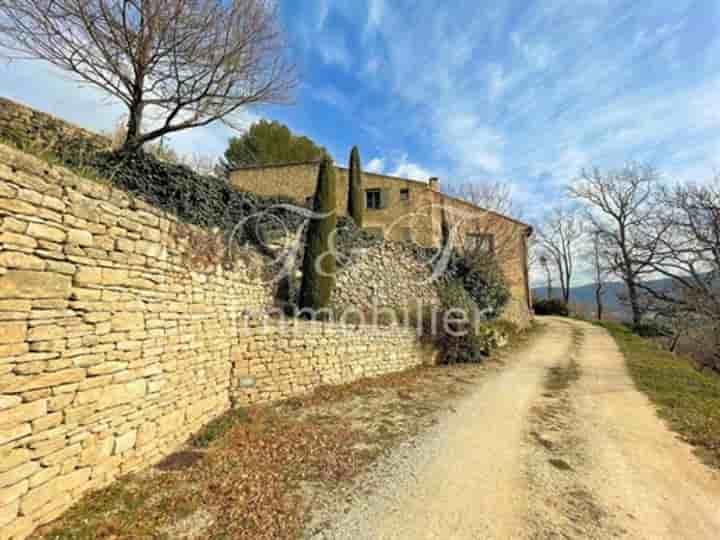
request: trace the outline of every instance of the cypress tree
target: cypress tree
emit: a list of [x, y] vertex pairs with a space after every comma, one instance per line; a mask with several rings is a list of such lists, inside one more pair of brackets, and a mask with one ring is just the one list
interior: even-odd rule
[[364, 207], [362, 183], [362, 172], [359, 151], [356, 145], [351, 152], [349, 168], [348, 206], [348, 213], [353, 219], [358, 227], [362, 229]]
[[308, 229], [302, 271], [302, 279], [299, 302], [301, 308], [317, 310], [329, 307], [334, 283], [336, 263], [334, 248], [331, 244], [337, 221], [336, 208], [336, 182], [334, 166], [329, 157], [325, 157], [320, 166], [314, 204], [314, 212], [325, 217], [311, 219]]
[[451, 242], [450, 235], [450, 226], [445, 208], [443, 206], [441, 217], [441, 247], [445, 247]]

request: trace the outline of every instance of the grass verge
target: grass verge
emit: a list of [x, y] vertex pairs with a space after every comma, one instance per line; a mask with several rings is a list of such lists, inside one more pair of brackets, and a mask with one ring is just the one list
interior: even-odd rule
[[627, 327], [617, 323], [603, 322], [597, 324], [605, 328], [613, 335], [624, 355], [631, 375], [639, 389], [647, 394], [658, 410], [660, 416], [668, 421], [671, 427], [696, 448], [696, 454], [708, 465], [720, 469], [720, 376], [698, 371], [689, 359], [674, 355], [661, 349], [655, 344], [631, 333]]

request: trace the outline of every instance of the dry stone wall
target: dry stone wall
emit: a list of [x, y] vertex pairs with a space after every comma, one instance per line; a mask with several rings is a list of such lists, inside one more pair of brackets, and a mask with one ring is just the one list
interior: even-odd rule
[[250, 403], [286, 397], [326, 384], [407, 368], [422, 362], [421, 351], [410, 330], [347, 328], [342, 336], [331, 327], [309, 323], [292, 337], [247, 324], [249, 313], [262, 312], [273, 300], [273, 290], [258, 280], [244, 263], [231, 270], [218, 265], [194, 268], [191, 237], [176, 219], [110, 186], [83, 178], [0, 144], [0, 538], [24, 538], [36, 527], [55, 519], [86, 491], [105, 485], [118, 476], [152, 464], [179, 447], [189, 435], [230, 407], [234, 399]]
[[339, 270], [333, 295], [333, 302], [340, 310], [353, 308], [366, 310], [374, 306], [385, 306], [401, 308], [418, 305], [427, 306], [436, 306], [440, 303], [437, 283], [432, 280], [432, 269], [421, 257], [411, 252], [412, 248], [401, 243], [391, 242], [383, 242], [377, 245], [366, 248], [361, 253], [354, 255], [351, 262]]
[[46, 113], [41, 112], [4, 98], [0, 97], [0, 140], [8, 141], [22, 148], [30, 147], [34, 152], [59, 151], [70, 142], [81, 143], [84, 148], [97, 151], [107, 149], [112, 145], [108, 137], [86, 130]]
[[308, 392], [320, 386], [341, 384], [398, 371], [434, 361], [434, 351], [420, 343], [414, 331], [405, 327], [387, 327], [332, 324], [292, 320], [283, 322], [248, 320], [240, 332], [241, 338], [233, 350], [232, 395], [239, 403], [246, 404], [277, 400]]

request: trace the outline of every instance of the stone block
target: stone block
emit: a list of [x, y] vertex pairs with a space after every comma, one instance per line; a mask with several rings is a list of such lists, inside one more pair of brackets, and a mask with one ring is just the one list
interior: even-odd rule
[[3, 488], [0, 488], [0, 507], [10, 504], [15, 501], [16, 501], [29, 490], [29, 481], [26, 479], [14, 485]]
[[65, 327], [54, 324], [49, 324], [47, 325], [37, 326], [29, 329], [27, 337], [27, 341], [33, 342], [38, 341], [44, 341], [61, 339], [65, 337], [66, 333]]
[[61, 229], [34, 222], [29, 225], [27, 232], [27, 235], [37, 239], [47, 240], [52, 242], [61, 243], [66, 240], [66, 233]]
[[30, 461], [32, 457], [32, 453], [28, 450], [24, 448], [15, 448], [13, 449], [4, 449], [0, 450], [0, 473], [4, 473], [21, 465]]
[[68, 243], [75, 244], [81, 246], [94, 246], [93, 237], [91, 233], [85, 230], [77, 229], [70, 229], [67, 234], [67, 239]]
[[44, 270], [46, 265], [45, 261], [35, 256], [20, 252], [14, 251], [5, 251], [0, 254], [0, 267], [4, 267], [12, 269], [37, 270]]
[[40, 400], [22, 404], [0, 411], [0, 426], [21, 424], [35, 419], [47, 413], [47, 403], [43, 400]]
[[29, 461], [0, 474], [0, 488], [14, 485], [36, 473], [41, 468], [40, 464], [35, 461]]
[[132, 430], [124, 434], [115, 438], [115, 444], [113, 452], [114, 455], [117, 455], [132, 449], [135, 445], [137, 434], [137, 430]]
[[[84, 379], [86, 374], [85, 370], [80, 368], [73, 368], [50, 373], [44, 373], [40, 375], [17, 377], [13, 380], [9, 380], [4, 391], [7, 393], [18, 393], [36, 389], [54, 387], [59, 385], [78, 382]], [[0, 383], [5, 382], [1, 378]]]
[[128, 271], [121, 269], [110, 269], [106, 268], [102, 270], [102, 280], [104, 285], [125, 285], [128, 280]]
[[83, 266], [78, 268], [78, 269], [74, 276], [74, 280], [75, 284], [80, 286], [89, 285], [98, 285], [102, 284], [102, 271], [100, 268]]
[[113, 316], [111, 320], [111, 325], [112, 331], [117, 332], [136, 330], [141, 330], [145, 328], [145, 323], [144, 314], [141, 312], [132, 313], [119, 313]]
[[4, 505], [0, 505], [0, 526], [4, 532], [6, 526], [10, 524], [16, 519], [18, 515], [19, 505], [19, 500], [15, 500], [15, 501], [9, 504]]
[[5, 211], [2, 213], [17, 214], [21, 214], [31, 216], [35, 215], [37, 212], [37, 208], [33, 205], [15, 198], [8, 199], [4, 198], [0, 198], [0, 211]]
[[28, 333], [27, 322], [0, 322], [0, 344], [8, 344], [21, 343], [25, 341]]
[[30, 435], [32, 431], [30, 423], [22, 423], [24, 424], [0, 426], [0, 445], [3, 445]]
[[12, 270], [0, 276], [0, 299], [33, 299], [56, 298], [69, 298], [73, 282], [69, 276], [56, 273], [20, 270]]
[[59, 475], [61, 470], [61, 465], [54, 465], [56, 466], [42, 468], [36, 473], [29, 477], [29, 482], [30, 488], [33, 488], [43, 484], [51, 480]]

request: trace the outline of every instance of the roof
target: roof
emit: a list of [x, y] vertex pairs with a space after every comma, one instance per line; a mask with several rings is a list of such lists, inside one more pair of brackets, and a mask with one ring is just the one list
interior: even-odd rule
[[[527, 228], [529, 236], [533, 231], [533, 226], [516, 219], [498, 212], [484, 208], [476, 204], [461, 198], [455, 197], [442, 192], [437, 192], [440, 196], [462, 204], [497, 216]], [[288, 167], [310, 165], [319, 165], [322, 160], [306, 160], [308, 161], [287, 162], [268, 164], [243, 166], [234, 168], [233, 171], [246, 170], [254, 170], [268, 168], [273, 168]], [[413, 183], [428, 187], [430, 183], [422, 181], [395, 176], [381, 174], [367, 171], [363, 171], [363, 174], [371, 175], [398, 181]], [[345, 170], [350, 170], [346, 167], [335, 164], [335, 168]]]

